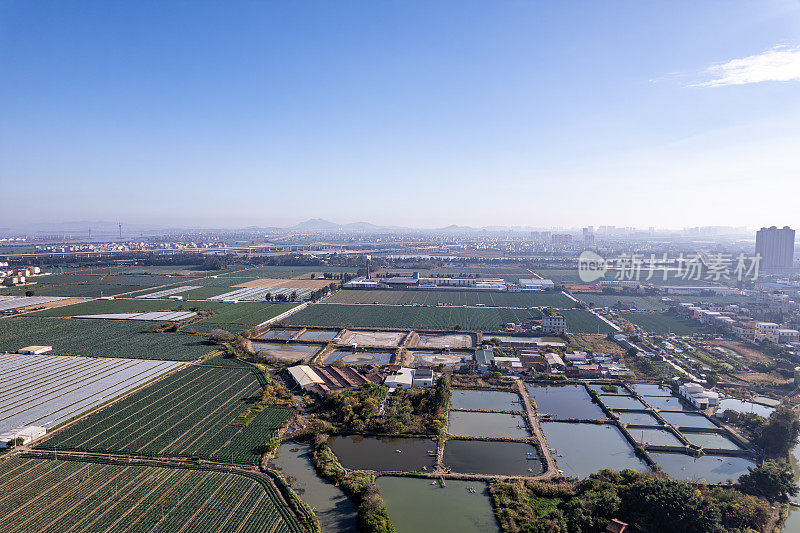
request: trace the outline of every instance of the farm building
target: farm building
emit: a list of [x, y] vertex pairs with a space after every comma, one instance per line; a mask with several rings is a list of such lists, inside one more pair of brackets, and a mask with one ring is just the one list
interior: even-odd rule
[[414, 375], [414, 370], [406, 367], [401, 367], [394, 371], [386, 377], [384, 384], [389, 387], [390, 390], [398, 387], [409, 388], [413, 385]]
[[520, 279], [519, 282], [520, 288], [524, 290], [549, 290], [554, 289], [555, 285], [553, 281], [549, 279]]
[[286, 369], [295, 382], [303, 389], [321, 396], [330, 391], [358, 389], [368, 383], [380, 383], [381, 377], [376, 373], [362, 373], [350, 367], [296, 365]]
[[29, 346], [22, 348], [18, 351], [19, 354], [28, 355], [40, 355], [52, 351], [52, 346], [44, 346], [32, 345], [34, 346]]
[[45, 435], [47, 431], [46, 428], [37, 426], [29, 426], [21, 429], [16, 429], [0, 435], [0, 448], [6, 448], [11, 446], [12, 442], [18, 439], [22, 439], [22, 445], [27, 444]]
[[678, 390], [679, 395], [698, 409], [704, 409], [709, 407], [718, 405], [719, 401], [719, 395], [715, 392], [706, 390], [704, 387], [696, 383], [687, 383], [680, 386]]
[[541, 321], [542, 331], [544, 334], [561, 335], [565, 334], [567, 330], [566, 317], [559, 315], [544, 316]]
[[413, 376], [413, 385], [423, 387], [429, 387], [433, 386], [434, 376], [434, 372], [430, 369], [415, 369]]

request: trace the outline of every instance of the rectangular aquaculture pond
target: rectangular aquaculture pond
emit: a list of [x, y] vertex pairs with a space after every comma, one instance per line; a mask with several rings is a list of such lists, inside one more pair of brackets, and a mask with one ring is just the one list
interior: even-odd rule
[[550, 385], [526, 384], [526, 388], [529, 394], [536, 402], [539, 415], [548, 414], [555, 418], [566, 419], [603, 419], [607, 416], [598, 405], [592, 402], [591, 398], [585, 388], [581, 385]]
[[338, 330], [307, 330], [301, 334], [298, 338], [298, 340], [309, 341], [330, 341], [334, 339], [338, 334]]
[[619, 470], [628, 468], [643, 472], [649, 471], [647, 464], [636, 456], [633, 448], [616, 426], [609, 424], [601, 424], [558, 422], [542, 422], [542, 428], [549, 447], [552, 451], [559, 469], [563, 471], [565, 476], [584, 478], [604, 468]]
[[604, 403], [609, 409], [644, 409], [646, 406], [633, 396], [619, 395], [600, 395], [600, 401]]
[[313, 345], [291, 344], [265, 343], [254, 342], [252, 344], [254, 350], [260, 354], [282, 361], [297, 361], [313, 355], [318, 351], [320, 347]]
[[459, 436], [486, 437], [525, 438], [531, 436], [522, 416], [509, 414], [460, 411], [450, 411], [449, 416], [448, 432], [452, 435]]
[[541, 459], [534, 446], [526, 443], [494, 441], [461, 440], [449, 439], [445, 444], [443, 460], [444, 465], [457, 473], [501, 475], [516, 475], [520, 476], [540, 474], [543, 470], [543, 465]]
[[748, 473], [748, 467], [756, 467], [754, 462], [742, 457], [706, 455], [698, 457], [677, 453], [649, 452], [650, 457], [661, 467], [664, 473], [676, 479], [691, 481], [704, 481], [712, 484], [723, 483], [729, 480], [736, 481], [742, 475]]
[[705, 433], [684, 431], [683, 434], [691, 443], [706, 448], [732, 450], [742, 449], [727, 437], [723, 435], [714, 433]]
[[509, 392], [500, 391], [474, 390], [452, 389], [451, 407], [458, 409], [493, 410], [494, 411], [521, 411], [523, 408], [518, 394]]
[[417, 471], [432, 470], [436, 460], [437, 443], [430, 439], [412, 438], [369, 437], [358, 435], [334, 436], [329, 439], [329, 446], [344, 467], [357, 470], [392, 471]]
[[685, 427], [709, 429], [713, 429], [717, 427], [715, 424], [704, 415], [699, 413], [683, 412], [670, 412], [662, 411], [660, 414], [667, 422], [678, 427]]
[[339, 361], [346, 364], [360, 365], [363, 364], [374, 364], [380, 366], [390, 364], [393, 356], [393, 352], [375, 351], [358, 351], [354, 352], [350, 350], [336, 350], [325, 359], [324, 363], [333, 363]]
[[683, 444], [672, 432], [662, 429], [649, 429], [631, 428], [627, 430], [639, 444], [646, 444], [660, 446], [683, 446]]

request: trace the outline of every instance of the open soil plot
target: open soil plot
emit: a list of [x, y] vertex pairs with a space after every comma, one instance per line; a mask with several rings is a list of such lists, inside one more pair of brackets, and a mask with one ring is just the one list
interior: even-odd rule
[[346, 364], [360, 365], [365, 364], [372, 364], [380, 366], [390, 364], [393, 356], [393, 352], [367, 351], [359, 351], [355, 352], [348, 350], [335, 350], [323, 360], [324, 362], [330, 364], [330, 363], [339, 362]]
[[448, 433], [455, 436], [498, 438], [496, 437], [523, 439], [530, 437], [524, 418], [519, 415], [463, 411], [451, 411], [449, 414]]
[[[344, 467], [357, 470], [392, 471], [423, 471], [423, 467], [432, 471], [436, 458], [437, 443], [429, 439], [410, 438], [368, 437], [358, 435], [330, 437], [329, 444], [332, 450]], [[432, 457], [428, 452], [433, 452]]]
[[445, 445], [443, 460], [444, 465], [456, 473], [498, 475], [529, 476], [540, 474], [543, 470], [543, 465], [535, 447], [526, 443], [498, 441], [477, 441], [448, 439]]
[[405, 332], [392, 332], [370, 331], [347, 331], [342, 337], [341, 344], [355, 344], [359, 346], [383, 346], [394, 347], [398, 346], [403, 339], [408, 334]]
[[442, 364], [449, 367], [458, 366], [463, 362], [462, 355], [451, 353], [441, 353], [416, 351], [412, 353], [413, 361], [412, 366], [425, 367], [433, 367]]
[[297, 344], [281, 344], [252, 342], [253, 349], [261, 355], [266, 356], [279, 361], [290, 362], [298, 361], [314, 355], [320, 348], [321, 346]]
[[604, 468], [619, 470], [628, 468], [643, 472], [649, 471], [647, 464], [636, 456], [633, 448], [616, 426], [608, 424], [572, 423], [558, 422], [544, 422], [542, 427], [548, 446], [553, 452], [558, 468], [562, 470], [565, 476], [584, 478]]
[[290, 325], [303, 325], [329, 327], [351, 327], [438, 330], [497, 331], [507, 322], [521, 323], [533, 319], [541, 318], [540, 311], [533, 309], [488, 308], [391, 306], [383, 305], [360, 305], [314, 304], [286, 318], [283, 322]]
[[424, 479], [403, 477], [381, 476], [376, 481], [385, 504], [391, 521], [399, 532], [424, 532], [499, 533], [500, 529], [494, 515], [486, 483], [451, 479], [446, 480], [446, 487], [442, 487], [440, 483]]
[[648, 452], [652, 459], [662, 468], [663, 472], [674, 478], [687, 481], [704, 481], [712, 484], [723, 483], [729, 480], [736, 481], [742, 475], [748, 473], [748, 467], [758, 466], [753, 461], [741, 457], [705, 455], [698, 457], [677, 453]]
[[420, 334], [416, 347], [423, 348], [440, 348], [438, 349], [449, 348], [455, 349], [464, 348], [471, 348], [475, 346], [475, 340], [473, 335], [467, 334]]
[[87, 356], [182, 361], [194, 360], [216, 349], [208, 343], [206, 338], [200, 336], [156, 333], [150, 332], [148, 324], [134, 321], [117, 321], [101, 320], [15, 317], [0, 320], [0, 350], [14, 352], [25, 346], [34, 345], [42, 345], [53, 346], [53, 353], [64, 355]]
[[514, 393], [499, 391], [452, 389], [451, 394], [451, 407], [458, 409], [492, 410], [499, 411], [522, 411], [523, 409], [519, 396]]
[[602, 419], [607, 418], [601, 407], [594, 403], [586, 390], [582, 385], [550, 385], [526, 384], [526, 388], [530, 396], [536, 401], [538, 415], [548, 414], [555, 418], [564, 419]]
[[180, 366], [181, 363], [172, 362], [106, 358], [102, 359], [81, 357], [57, 356], [6, 355], [0, 354], [0, 433], [31, 425], [52, 429], [57, 425]]
[[62, 533], [68, 531], [191, 532], [226, 531], [257, 532], [303, 532], [302, 527], [270, 481], [256, 474], [228, 472], [209, 467], [169, 467], [112, 461], [90, 462], [81, 460], [47, 459], [23, 456], [14, 457], [0, 463], [0, 481], [4, 488], [0, 496], [0, 528], [4, 531]]
[[246, 426], [236, 420], [262, 394], [261, 375], [249, 370], [208, 366], [191, 366], [168, 377], [97, 413], [44, 441], [39, 447], [54, 450], [69, 450], [108, 453], [121, 453], [144, 456], [169, 456], [198, 457], [233, 463], [256, 464], [272, 436], [288, 420], [293, 408], [281, 406], [266, 407]]

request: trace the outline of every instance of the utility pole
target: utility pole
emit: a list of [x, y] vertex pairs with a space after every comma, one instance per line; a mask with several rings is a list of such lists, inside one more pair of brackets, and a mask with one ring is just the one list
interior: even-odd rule
[[118, 223], [119, 233], [119, 239], [122, 240], [122, 226], [121, 222]]

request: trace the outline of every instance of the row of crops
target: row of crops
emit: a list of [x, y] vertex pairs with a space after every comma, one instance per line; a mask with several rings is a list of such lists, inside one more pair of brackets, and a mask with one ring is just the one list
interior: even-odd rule
[[[349, 305], [328, 303], [312, 305], [288, 317], [283, 324], [334, 327], [399, 328], [416, 329], [449, 330], [458, 328], [471, 331], [497, 331], [502, 329], [504, 323], [509, 322], [519, 323], [534, 319], [541, 318], [541, 313], [536, 309], [495, 308], [429, 307], [420, 307], [381, 305]], [[557, 311], [567, 319], [568, 330], [577, 333], [609, 333], [614, 329], [591, 312], [578, 309], [566, 309]]]
[[195, 360], [214, 349], [204, 338], [197, 336], [153, 333], [149, 331], [149, 324], [132, 321], [122, 321], [79, 319], [39, 318], [22, 316], [0, 320], [0, 351], [14, 352], [21, 348], [32, 344], [53, 346], [53, 352], [62, 355], [112, 357], [181, 361], [190, 361]]
[[39, 447], [47, 449], [129, 454], [143, 456], [169, 456], [196, 457], [242, 464], [257, 464], [269, 440], [291, 415], [292, 408], [280, 406], [267, 407], [248, 425], [234, 425], [230, 423], [260, 397], [262, 386], [255, 371], [233, 367], [227, 368], [200, 365], [188, 367], [113, 405], [43, 442]]
[[466, 305], [470, 306], [481, 305], [493, 307], [542, 307], [571, 308], [575, 306], [575, 302], [559, 291], [547, 292], [487, 292], [456, 290], [340, 290], [326, 300], [327, 303], [355, 304], [369, 304], [373, 303], [395, 305], [406, 305], [410, 304], [431, 305], [443, 304], [448, 305]]
[[0, 530], [56, 532], [101, 530], [108, 531], [198, 531], [301, 532], [302, 528], [282, 500], [272, 484], [259, 477], [200, 467], [167, 467], [106, 461], [101, 463], [75, 460], [57, 460], [29, 457], [15, 457], [0, 463], [0, 483], [4, 488], [0, 495]]

